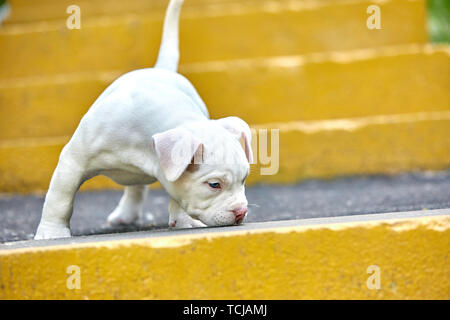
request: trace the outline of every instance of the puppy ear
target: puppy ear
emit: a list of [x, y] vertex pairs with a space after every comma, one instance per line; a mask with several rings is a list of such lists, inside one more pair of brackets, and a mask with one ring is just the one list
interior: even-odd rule
[[178, 179], [186, 169], [195, 154], [195, 158], [200, 157], [199, 153], [202, 153], [203, 146], [201, 142], [196, 138], [186, 129], [178, 127], [156, 134], [152, 136], [153, 144], [156, 154], [159, 160], [160, 166], [167, 180], [172, 182]]
[[237, 117], [231, 116], [233, 117], [228, 117], [216, 120], [218, 123], [232, 134], [239, 140], [243, 137], [244, 143], [246, 156], [249, 163], [253, 163], [253, 155], [251, 145], [252, 134], [249, 126], [246, 122], [241, 119]]

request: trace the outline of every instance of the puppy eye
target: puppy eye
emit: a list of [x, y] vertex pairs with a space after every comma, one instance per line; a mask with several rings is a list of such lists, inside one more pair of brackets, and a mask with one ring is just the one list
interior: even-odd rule
[[221, 187], [220, 183], [216, 182], [212, 183], [208, 183], [209, 186], [214, 189], [220, 189]]

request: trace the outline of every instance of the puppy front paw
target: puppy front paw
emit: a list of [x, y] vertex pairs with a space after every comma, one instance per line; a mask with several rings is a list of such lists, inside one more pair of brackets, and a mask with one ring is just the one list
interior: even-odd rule
[[185, 228], [191, 228], [206, 227], [206, 225], [200, 221], [192, 218], [188, 216], [184, 216], [176, 220], [173, 220], [169, 221], [169, 227], [172, 228], [182, 229]]
[[39, 225], [34, 238], [36, 240], [47, 239], [51, 239], [64, 238], [71, 237], [71, 233], [69, 228], [65, 226], [58, 225], [49, 223], [41, 222]]

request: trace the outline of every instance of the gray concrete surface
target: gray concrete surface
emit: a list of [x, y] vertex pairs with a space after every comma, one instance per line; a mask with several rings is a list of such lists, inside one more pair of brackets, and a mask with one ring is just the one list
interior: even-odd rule
[[198, 228], [188, 229], [161, 229], [146, 231], [107, 234], [79, 236], [68, 238], [45, 240], [28, 240], [8, 242], [0, 244], [0, 251], [3, 250], [52, 246], [87, 243], [89, 242], [116, 241], [131, 239], [144, 239], [148, 238], [198, 234], [207, 233], [219, 233], [223, 231], [230, 232], [292, 227], [314, 225], [342, 223], [372, 221], [437, 216], [450, 215], [450, 209], [436, 209], [434, 210], [425, 210], [401, 212], [376, 214], [355, 215], [347, 216], [304, 219], [258, 222], [248, 222], [241, 225], [221, 227]]
[[[393, 176], [381, 176], [351, 177], [332, 180], [311, 180], [293, 185], [263, 185], [255, 186], [247, 188], [247, 196], [250, 204], [247, 222], [272, 221], [353, 215], [433, 209], [450, 208], [450, 169], [449, 171], [412, 173]], [[106, 217], [116, 206], [121, 196], [121, 191], [81, 192], [76, 196], [71, 225], [73, 235], [85, 235], [163, 229], [167, 228], [168, 215], [167, 211], [168, 197], [164, 190], [150, 190], [145, 207], [145, 212], [152, 212], [148, 219], [132, 226], [119, 228], [111, 228], [106, 225]], [[39, 222], [44, 196], [16, 196], [0, 195], [0, 242], [31, 239]]]

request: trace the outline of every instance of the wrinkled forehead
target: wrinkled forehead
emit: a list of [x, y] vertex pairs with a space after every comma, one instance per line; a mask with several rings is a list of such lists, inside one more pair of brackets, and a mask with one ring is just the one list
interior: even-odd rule
[[212, 134], [208, 136], [202, 138], [203, 148], [203, 163], [214, 165], [232, 165], [241, 166], [248, 163], [245, 153], [240, 141], [227, 132], [219, 134]]

